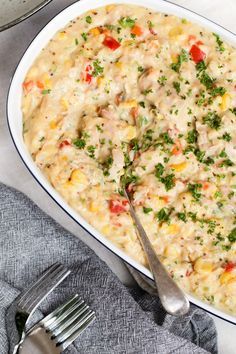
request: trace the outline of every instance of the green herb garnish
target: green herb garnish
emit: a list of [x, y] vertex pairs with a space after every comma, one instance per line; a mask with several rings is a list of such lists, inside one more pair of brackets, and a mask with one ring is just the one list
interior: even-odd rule
[[171, 65], [171, 69], [178, 73], [179, 73], [180, 69], [181, 66], [183, 62], [187, 62], [189, 58], [188, 52], [186, 50], [182, 49], [180, 54], [179, 55], [176, 63], [172, 63]]
[[92, 23], [92, 17], [90, 16], [86, 16], [86, 18], [85, 18], [87, 23], [90, 24]]
[[214, 33], [213, 32], [213, 36], [215, 36], [217, 45], [217, 48], [221, 53], [225, 51], [225, 49], [223, 43], [223, 42], [220, 38], [218, 34]]
[[201, 197], [201, 194], [199, 190], [202, 186], [203, 185], [199, 183], [193, 184], [189, 183], [188, 186], [188, 191], [192, 194], [193, 198], [197, 201], [199, 201]]
[[143, 207], [143, 211], [146, 215], [147, 214], [153, 210], [152, 208], [148, 207]]
[[124, 28], [132, 28], [135, 24], [135, 20], [130, 18], [131, 17], [123, 17], [118, 21], [120, 25]]
[[203, 118], [203, 123], [206, 124], [211, 128], [217, 130], [220, 128], [221, 124], [221, 119], [219, 115], [214, 111], [215, 112], [208, 112], [208, 114], [204, 117]]
[[104, 69], [101, 65], [100, 67], [100, 62], [98, 59], [94, 61], [93, 64], [93, 69], [92, 76], [96, 77], [102, 74], [103, 74]]
[[76, 138], [78, 139], [74, 139], [72, 143], [73, 143], [73, 145], [77, 147], [79, 149], [83, 149], [85, 147], [86, 143], [86, 142], [85, 140], [81, 138]]

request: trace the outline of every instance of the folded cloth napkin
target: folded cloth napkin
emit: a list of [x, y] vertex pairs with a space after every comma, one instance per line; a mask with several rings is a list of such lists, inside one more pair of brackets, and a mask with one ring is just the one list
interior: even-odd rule
[[212, 319], [204, 312], [193, 306], [187, 316], [176, 318], [165, 313], [161, 307], [157, 297], [146, 293], [138, 286], [132, 289], [127, 289], [111, 271], [104, 262], [97, 257], [85, 244], [65, 230], [41, 210], [23, 194], [4, 185], [0, 184], [0, 354], [7, 354], [12, 349], [6, 324], [13, 319], [6, 318], [6, 310], [16, 296], [54, 262], [60, 262], [72, 269], [72, 273], [43, 303], [40, 307], [41, 313], [46, 315], [77, 292], [96, 312], [97, 319], [64, 353], [106, 354], [121, 353], [137, 354], [170, 353], [217, 353], [216, 332]]

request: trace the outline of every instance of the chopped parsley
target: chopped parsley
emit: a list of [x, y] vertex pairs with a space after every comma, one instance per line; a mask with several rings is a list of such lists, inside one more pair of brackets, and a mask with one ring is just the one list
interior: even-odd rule
[[220, 167], [225, 167], [223, 166], [227, 167], [230, 167], [234, 165], [234, 163], [228, 158], [224, 160], [220, 163]]
[[207, 67], [203, 59], [201, 62], [200, 60], [200, 62], [196, 64], [196, 69], [199, 73], [207, 69]]
[[172, 63], [171, 65], [171, 69], [178, 73], [180, 72], [180, 68], [183, 62], [187, 62], [189, 58], [188, 52], [186, 50], [182, 49], [180, 54], [179, 55], [176, 63]]
[[150, 213], [153, 209], [149, 207], [143, 207], [143, 212], [146, 214]]
[[215, 112], [208, 112], [208, 114], [204, 117], [203, 118], [203, 123], [206, 124], [211, 128], [217, 130], [220, 128], [221, 124], [221, 119], [219, 115], [214, 111]]
[[153, 90], [151, 89], [147, 89], [142, 92], [144, 96], [146, 96], [150, 93], [153, 93]]
[[100, 125], [97, 124], [96, 127], [99, 132], [103, 132], [103, 130]]
[[220, 86], [221, 87], [216, 87], [212, 89], [210, 93], [212, 97], [221, 96], [222, 96], [226, 93], [226, 89], [224, 87]]
[[104, 69], [101, 65], [100, 67], [100, 62], [98, 59], [94, 61], [93, 64], [93, 69], [92, 76], [96, 77], [102, 74], [103, 74]]
[[230, 134], [226, 132], [226, 133], [223, 134], [221, 138], [218, 138], [223, 140], [229, 142], [233, 139], [232, 138]]
[[159, 178], [163, 175], [164, 171], [164, 166], [160, 163], [158, 163], [155, 167], [155, 175], [158, 179]]
[[231, 109], [229, 109], [236, 117], [236, 107], [235, 107]]
[[83, 149], [85, 147], [86, 143], [85, 139], [81, 138], [76, 138], [78, 139], [74, 139], [72, 143], [73, 143], [73, 145], [79, 149]]
[[168, 133], [169, 132], [164, 132], [166, 133], [162, 133], [160, 136], [161, 139], [163, 139], [164, 143], [169, 144], [174, 144], [173, 140], [171, 138]]
[[127, 188], [125, 187], [132, 183], [136, 183], [139, 179], [139, 177], [135, 175], [131, 172], [129, 175], [127, 171], [126, 172], [121, 178], [121, 183], [124, 188]]
[[77, 38], [75, 38], [75, 45], [78, 45], [79, 43], [79, 42]]
[[178, 214], [177, 212], [177, 217], [184, 222], [187, 222], [187, 218], [185, 213], [183, 212], [179, 212]]
[[81, 35], [81, 37], [85, 40], [83, 41], [87, 41], [87, 35], [84, 31]]
[[169, 221], [171, 212], [172, 212], [172, 209], [164, 208], [160, 209], [156, 214], [156, 216], [159, 222], [165, 222]]
[[52, 89], [45, 89], [40, 92], [44, 95], [50, 94], [51, 90]]
[[161, 77], [157, 80], [160, 85], [163, 86], [164, 86], [167, 80], [167, 77], [163, 75], [161, 76], [159, 76]]
[[143, 72], [144, 70], [145, 69], [141, 66], [138, 66], [138, 70], [139, 72]]
[[144, 116], [140, 115], [138, 117], [138, 122], [140, 127], [141, 127], [147, 124], [148, 122], [148, 118]]
[[201, 197], [201, 194], [199, 190], [202, 186], [202, 184], [198, 183], [193, 184], [189, 183], [188, 186], [188, 191], [192, 194], [193, 198], [197, 201], [199, 201]]
[[103, 172], [104, 176], [109, 176], [109, 169], [113, 163], [113, 159], [112, 156], [110, 156], [103, 162], [102, 167], [103, 165]]
[[145, 108], [145, 102], [144, 101], [140, 101], [139, 104], [142, 108]]
[[232, 243], [236, 242], [236, 228], [235, 228], [229, 233], [228, 238], [228, 240]]
[[120, 25], [124, 28], [132, 28], [135, 24], [135, 20], [130, 18], [131, 17], [123, 17], [118, 21]]
[[175, 186], [175, 182], [174, 179], [175, 175], [174, 174], [170, 174], [168, 175], [164, 176], [166, 177], [162, 177], [161, 176], [160, 181], [164, 184], [166, 191], [168, 191], [174, 187]]
[[95, 157], [95, 151], [96, 147], [92, 145], [90, 145], [87, 147], [87, 151], [89, 156], [90, 157], [94, 159]]
[[174, 81], [173, 84], [174, 89], [176, 90], [177, 94], [179, 94], [181, 90], [180, 87], [180, 83], [176, 81]]
[[189, 131], [187, 135], [187, 139], [186, 139], [189, 144], [193, 144], [197, 142], [198, 137], [198, 133], [196, 129], [192, 129], [194, 130]]
[[201, 84], [205, 86], [207, 90], [213, 89], [212, 88], [215, 81], [215, 79], [209, 76], [209, 75], [206, 71], [202, 71], [198, 76], [199, 80], [201, 83]]
[[223, 42], [220, 38], [218, 34], [214, 33], [213, 32], [213, 37], [214, 35], [216, 40], [217, 46], [217, 50], [221, 52], [221, 53], [225, 51], [225, 49], [223, 43]]
[[87, 23], [90, 24], [92, 23], [92, 17], [90, 16], [86, 16], [86, 18], [85, 18]]

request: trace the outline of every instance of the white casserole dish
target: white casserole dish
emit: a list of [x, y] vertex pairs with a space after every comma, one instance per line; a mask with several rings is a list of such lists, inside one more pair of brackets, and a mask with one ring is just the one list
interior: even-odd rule
[[[68, 7], [51, 20], [39, 33], [29, 46], [19, 63], [17, 67], [11, 83], [8, 95], [7, 107], [8, 123], [10, 132], [14, 143], [18, 152], [26, 166], [34, 177], [42, 187], [65, 212], [101, 243], [128, 263], [149, 278], [153, 279], [152, 275], [149, 270], [135, 261], [113, 244], [90, 225], [66, 203], [63, 199], [50, 184], [35, 164], [24, 143], [22, 133], [22, 115], [21, 108], [22, 84], [29, 68], [43, 48], [58, 30], [66, 26], [69, 21], [87, 11], [91, 9], [110, 4], [116, 3], [133, 4], [147, 7], [157, 11], [175, 15], [199, 24], [213, 32], [217, 33], [228, 42], [236, 46], [236, 36], [231, 32], [209, 20], [197, 14], [177, 5], [161, 0], [146, 0], [144, 3], [143, 0], [102, 0], [98, 2], [97, 0], [83, 0]], [[236, 325], [236, 317], [230, 315], [211, 306], [189, 295], [189, 300], [196, 305], [219, 317]]]

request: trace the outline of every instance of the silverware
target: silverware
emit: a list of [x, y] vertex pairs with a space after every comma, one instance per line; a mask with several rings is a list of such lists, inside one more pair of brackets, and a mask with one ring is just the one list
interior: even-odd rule
[[125, 196], [129, 202], [130, 209], [130, 213], [134, 221], [141, 244], [146, 255], [151, 270], [153, 274], [159, 297], [162, 304], [164, 308], [168, 313], [176, 316], [180, 316], [186, 314], [189, 309], [189, 302], [185, 295], [170, 276], [160, 261], [155, 251], [152, 246], [150, 241], [135, 211], [130, 197], [124, 187], [123, 191]]
[[69, 346], [95, 319], [95, 314], [84, 301], [77, 294], [70, 300], [62, 305], [38, 323], [28, 334], [19, 351], [19, 354], [59, 354]]
[[14, 347], [13, 354], [16, 354], [20, 345], [25, 337], [25, 329], [28, 322], [31, 316], [36, 309], [45, 298], [70, 274], [70, 270], [58, 263], [55, 263], [43, 273], [39, 279], [28, 288], [25, 292], [15, 299], [16, 300], [12, 303], [7, 312], [7, 318], [14, 318], [14, 321], [7, 321], [7, 329], [11, 338], [18, 335], [19, 341]]

